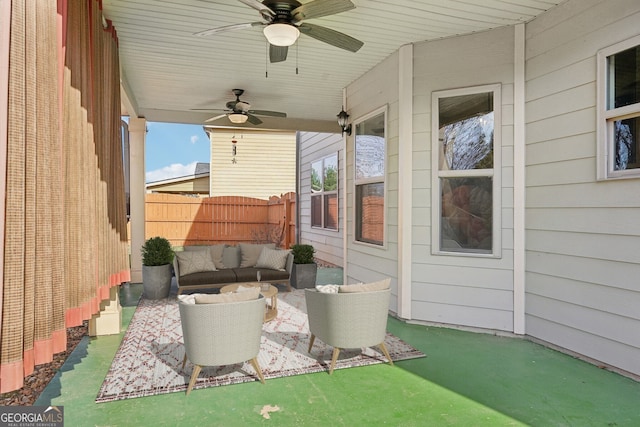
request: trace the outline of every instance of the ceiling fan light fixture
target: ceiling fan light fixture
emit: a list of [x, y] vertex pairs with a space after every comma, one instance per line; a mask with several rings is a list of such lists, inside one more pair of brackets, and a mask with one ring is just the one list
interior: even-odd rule
[[228, 115], [229, 120], [233, 123], [236, 124], [241, 124], [245, 123], [248, 119], [248, 117], [246, 114], [238, 113], [232, 113]]
[[300, 35], [299, 29], [293, 25], [282, 23], [274, 23], [276, 24], [271, 24], [264, 27], [263, 32], [269, 43], [276, 46], [290, 46], [294, 44]]

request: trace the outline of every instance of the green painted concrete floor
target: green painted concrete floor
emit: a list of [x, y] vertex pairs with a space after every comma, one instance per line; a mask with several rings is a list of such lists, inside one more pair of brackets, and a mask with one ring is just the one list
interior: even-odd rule
[[[268, 380], [264, 385], [257, 382], [195, 390], [187, 398], [183, 392], [97, 404], [95, 398], [135, 309], [141, 290], [141, 284], [122, 285], [120, 293], [123, 310], [123, 332], [118, 335], [91, 338], [85, 337], [37, 401], [35, 405], [63, 405], [66, 426], [251, 426], [255, 425], [294, 426], [558, 426], [640, 426], [640, 383], [523, 339], [475, 333], [451, 329], [408, 324], [389, 317], [388, 330], [425, 353], [426, 358], [397, 362], [394, 367], [386, 364], [340, 370], [331, 375], [320, 373]], [[318, 284], [343, 282], [341, 270], [320, 268], [318, 276]], [[267, 405], [280, 407], [266, 419], [259, 413]]]

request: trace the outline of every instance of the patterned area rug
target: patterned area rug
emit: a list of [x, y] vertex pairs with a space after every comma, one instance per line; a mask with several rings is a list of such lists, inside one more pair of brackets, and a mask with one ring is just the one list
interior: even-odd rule
[[[97, 403], [161, 394], [186, 391], [193, 365], [189, 362], [181, 369], [184, 352], [177, 300], [174, 295], [166, 299], [158, 300], [141, 299], [96, 399]], [[261, 346], [258, 360], [266, 379], [325, 371], [330, 364], [332, 349], [319, 340], [315, 341], [312, 353], [308, 353], [309, 334], [303, 289], [278, 294], [278, 316], [273, 320], [264, 324]], [[194, 389], [233, 384], [258, 380], [250, 363], [215, 367], [203, 367]], [[342, 350], [335, 369], [339, 369], [382, 363], [387, 361], [377, 348]], [[387, 334], [385, 342], [393, 361], [425, 357], [422, 353], [393, 335]]]

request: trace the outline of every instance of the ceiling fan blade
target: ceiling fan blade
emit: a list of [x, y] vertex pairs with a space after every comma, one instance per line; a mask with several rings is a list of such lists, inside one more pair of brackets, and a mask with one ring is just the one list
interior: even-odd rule
[[222, 115], [215, 116], [209, 119], [205, 120], [205, 123], [207, 123], [215, 121], [219, 119], [227, 116], [227, 114], [220, 114]]
[[258, 117], [251, 114], [247, 114], [248, 118], [248, 122], [254, 125], [258, 125], [264, 122], [262, 122]]
[[359, 40], [340, 32], [321, 26], [305, 23], [303, 23], [298, 27], [301, 33], [339, 48], [353, 52], [357, 52], [362, 47], [364, 43]]
[[355, 5], [349, 0], [314, 0], [299, 6], [291, 11], [292, 22], [296, 23], [306, 19], [316, 18], [335, 14], [347, 11], [355, 8]]
[[199, 32], [193, 33], [193, 35], [198, 36], [208, 36], [222, 32], [238, 30], [249, 28], [256, 26], [262, 26], [266, 24], [259, 22], [252, 22], [248, 23], [235, 24], [206, 30]]
[[247, 113], [258, 115], [276, 117], [281, 117], [285, 118], [287, 117], [286, 113], [273, 111], [263, 110], [248, 110]]
[[270, 44], [269, 49], [269, 54], [270, 62], [273, 63], [281, 62], [286, 60], [288, 51], [288, 46], [276, 46]]
[[230, 112], [232, 111], [227, 109], [211, 108], [192, 108], [191, 111], [212, 111], [217, 112], [215, 111], [226, 112]]
[[261, 13], [261, 15], [267, 19], [265, 16], [272, 18], [275, 16], [275, 12], [267, 6], [261, 2], [257, 0], [237, 0], [244, 4], [257, 10]]

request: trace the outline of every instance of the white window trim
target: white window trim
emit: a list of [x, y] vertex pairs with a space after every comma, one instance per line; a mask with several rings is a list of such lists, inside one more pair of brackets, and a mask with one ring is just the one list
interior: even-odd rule
[[618, 171], [613, 170], [614, 148], [612, 143], [614, 131], [613, 124], [615, 120], [621, 120], [632, 117], [637, 117], [640, 112], [640, 103], [635, 104], [609, 110], [606, 109], [607, 99], [607, 58], [612, 55], [640, 45], [640, 35], [639, 35], [598, 51], [597, 56], [597, 180], [608, 180], [636, 178], [640, 177], [640, 169], [633, 169]]
[[[323, 187], [321, 191], [314, 193], [312, 188], [310, 192], [310, 206], [312, 206], [311, 200], [315, 197], [320, 197], [322, 205], [321, 216], [322, 226], [314, 226], [312, 219], [312, 212], [310, 216], [310, 227], [315, 230], [321, 230], [331, 232], [340, 232], [340, 218], [339, 214], [340, 204], [340, 196], [339, 192], [340, 184], [340, 166], [339, 153], [337, 152], [325, 156], [310, 162], [311, 169], [313, 169], [313, 164], [319, 161], [322, 161], [322, 180]], [[337, 169], [337, 177], [338, 181], [336, 190], [328, 191], [324, 191], [324, 179], [325, 159], [336, 157]], [[325, 198], [326, 195], [332, 195], [336, 195], [338, 206], [338, 223], [336, 228], [330, 228], [326, 227], [326, 222], [324, 206]]]
[[[485, 85], [432, 92], [431, 143], [431, 165], [432, 171], [431, 194], [432, 218], [431, 225], [432, 231], [431, 235], [432, 255], [438, 255], [489, 258], [502, 258], [502, 181], [501, 177], [502, 165], [501, 155], [502, 151], [502, 101], [500, 84]], [[439, 98], [474, 94], [493, 91], [494, 101], [494, 121], [493, 166], [491, 171], [487, 170], [439, 171]], [[493, 194], [492, 253], [463, 252], [446, 251], [440, 249], [441, 215], [440, 177], [455, 177], [453, 176], [493, 177], [492, 188]]]
[[[352, 242], [355, 244], [380, 249], [387, 249], [388, 201], [388, 187], [387, 183], [388, 167], [388, 147], [389, 143], [388, 136], [388, 105], [384, 105], [364, 115], [353, 121], [352, 126], [354, 132], [352, 137], [353, 141], [353, 176], [353, 184], [351, 201], [352, 211], [352, 221], [353, 227]], [[355, 131], [357, 124], [382, 113], [384, 116], [384, 138], [385, 142], [384, 157], [384, 174], [382, 178], [384, 203], [383, 234], [382, 245], [375, 244], [358, 240], [356, 236], [357, 225], [356, 192], [357, 185], [376, 183], [382, 181], [378, 178], [374, 178], [356, 179], [356, 157], [355, 142], [356, 136]]]

